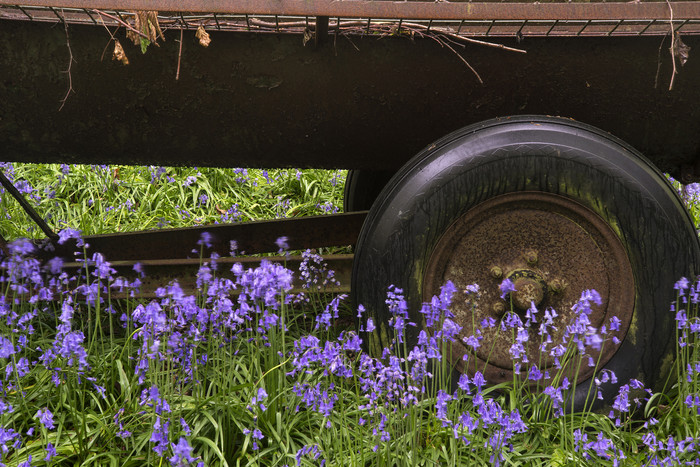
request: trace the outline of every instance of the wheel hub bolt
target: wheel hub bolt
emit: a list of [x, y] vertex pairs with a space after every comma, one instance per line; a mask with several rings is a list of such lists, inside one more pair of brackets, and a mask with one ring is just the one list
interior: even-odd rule
[[553, 279], [548, 285], [549, 289], [553, 292], [552, 293], [558, 294], [561, 293], [566, 289], [568, 285], [566, 281], [561, 279]]
[[538, 259], [537, 252], [533, 250], [528, 250], [524, 252], [523, 256], [527, 263], [531, 266], [535, 265], [538, 261]]
[[505, 304], [506, 303], [500, 302], [495, 302], [492, 306], [492, 311], [498, 316], [500, 316], [504, 314], [506, 309]]

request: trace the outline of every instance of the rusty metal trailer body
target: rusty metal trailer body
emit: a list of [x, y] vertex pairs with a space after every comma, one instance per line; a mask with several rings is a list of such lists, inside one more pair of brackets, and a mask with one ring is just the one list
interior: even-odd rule
[[[215, 250], [226, 255], [229, 238], [248, 243], [247, 252], [262, 251], [275, 235], [288, 235], [291, 248], [357, 243], [352, 268], [352, 296], [376, 316], [379, 344], [388, 345], [393, 337], [384, 295], [390, 283], [403, 289], [413, 321], [422, 322], [417, 310], [449, 280], [462, 293], [472, 281], [481, 286], [479, 303], [468, 308], [458, 299], [453, 310], [466, 338], [483, 318], [502, 319], [507, 309], [522, 316], [530, 305], [562, 311], [556, 328], [565, 329], [577, 299], [589, 288], [600, 292], [600, 304], [590, 316], [592, 326], [607, 326], [614, 315], [622, 322], [604, 351], [590, 350], [600, 366], [618, 372], [619, 385], [634, 377], [658, 388], [670, 370], [674, 318], [667, 311], [677, 277], [696, 274], [700, 263], [700, 244], [689, 216], [661, 171], [687, 182], [698, 178], [700, 165], [700, 61], [693, 56], [700, 47], [700, 1], [581, 2], [392, 2], [381, 0], [203, 0], [195, 2], [136, 0], [27, 0], [23, 3], [0, 0], [0, 158], [4, 161], [270, 167], [352, 168], [346, 188], [346, 208], [372, 210], [311, 219], [94, 237], [89, 242], [123, 266], [138, 260], [154, 261], [154, 267], [184, 256], [201, 231], [212, 229]], [[507, 352], [473, 352], [490, 382], [511, 381], [515, 369]], [[594, 370], [586, 368], [569, 374], [580, 382], [570, 402], [584, 407]], [[508, 349], [508, 342], [486, 330], [484, 348]], [[463, 371], [462, 357], [473, 350], [455, 344], [454, 366]], [[498, 289], [505, 278], [515, 287], [508, 294]], [[137, 45], [128, 45], [123, 31], [129, 30]], [[546, 356], [541, 368], [553, 368], [553, 360]], [[166, 40], [156, 39], [158, 23]]]
[[[700, 49], [696, 33], [700, 32], [696, 2], [648, 3], [552, 3], [548, 4], [349, 1], [348, 2], [255, 1], [247, 2], [87, 2], [65, 1], [74, 8], [56, 8], [61, 2], [29, 1], [21, 8], [9, 6], [0, 9], [1, 133], [4, 160], [53, 162], [268, 167], [321, 167], [395, 171], [424, 147], [449, 132], [486, 119], [519, 114], [558, 115], [589, 123], [622, 138], [655, 162], [661, 170], [688, 177], [695, 175], [700, 147], [700, 61], [691, 59], [679, 69], [672, 92], [667, 88], [673, 72], [670, 29], [674, 28], [691, 51]], [[195, 10], [187, 13], [165, 13], [160, 17], [166, 40], [143, 54], [123, 38], [125, 28], [112, 18], [130, 20], [129, 9], [156, 9]], [[126, 66], [112, 59], [114, 26], [131, 63]], [[213, 38], [208, 48], [198, 45], [194, 32], [201, 23]], [[464, 41], [461, 37], [496, 43], [528, 52], [520, 53]], [[179, 32], [171, 28], [188, 28], [180, 49]], [[25, 5], [52, 5], [54, 9], [34, 8]], [[58, 113], [69, 86], [73, 89]], [[70, 52], [75, 59], [68, 74]]]

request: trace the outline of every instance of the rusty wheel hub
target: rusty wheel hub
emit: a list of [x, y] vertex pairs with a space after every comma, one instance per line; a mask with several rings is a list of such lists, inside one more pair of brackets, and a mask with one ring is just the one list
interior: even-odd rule
[[508, 274], [508, 278], [514, 285], [515, 291], [510, 293], [510, 297], [514, 306], [516, 311], [525, 311], [533, 305], [536, 306], [540, 305], [545, 297], [547, 290], [547, 285], [542, 277], [536, 270], [526, 269], [517, 269]]
[[[591, 326], [598, 328], [609, 323], [613, 315], [622, 321], [618, 331], [608, 332], [608, 337], [614, 336], [623, 341], [633, 315], [635, 294], [633, 273], [624, 247], [611, 227], [596, 214], [572, 200], [556, 195], [537, 192], [522, 192], [495, 197], [470, 210], [451, 225], [438, 242], [429, 260], [424, 280], [423, 297], [428, 301], [448, 279], [461, 291], [453, 298], [452, 309], [457, 321], [463, 328], [461, 337], [468, 337], [481, 328], [483, 339], [465, 369], [462, 357], [468, 350], [462, 343], [453, 346], [453, 364], [463, 371], [481, 370], [491, 384], [513, 379], [513, 363], [509, 351], [512, 344], [512, 333], [498, 330], [498, 326], [484, 329], [479, 324], [486, 318], [502, 319], [509, 309], [522, 315], [534, 304], [538, 311], [539, 320], [549, 307], [558, 312], [550, 332], [554, 345], [559, 343], [574, 314], [572, 308], [585, 289], [595, 289], [602, 298], [602, 306], [593, 306], [593, 312], [589, 317]], [[553, 358], [540, 351], [542, 337], [538, 333], [538, 324], [528, 327], [529, 339], [526, 346], [529, 361], [537, 363], [543, 372], [554, 365]], [[603, 367], [620, 347], [610, 340], [605, 342], [600, 352], [590, 351], [589, 355]], [[480, 284], [479, 300], [467, 300], [463, 292], [472, 283]], [[576, 376], [570, 372], [566, 375], [584, 382], [594, 371], [584, 363]], [[502, 299], [499, 287], [504, 278], [510, 279], [516, 289]]]

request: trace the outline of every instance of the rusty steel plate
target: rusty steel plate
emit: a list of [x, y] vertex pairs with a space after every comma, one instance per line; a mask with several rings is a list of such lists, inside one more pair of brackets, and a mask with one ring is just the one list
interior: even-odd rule
[[[470, 284], [477, 283], [480, 287], [479, 297], [475, 301], [465, 300], [464, 295], [457, 295], [452, 304], [455, 321], [463, 327], [461, 338], [471, 336], [484, 318], [491, 317], [499, 322], [511, 308], [525, 320], [524, 313], [532, 299], [537, 303], [537, 323], [528, 329], [529, 340], [525, 348], [531, 363], [522, 365], [521, 375], [525, 381], [529, 365], [538, 363], [541, 371], [553, 369], [554, 361], [548, 354], [553, 345], [559, 343], [574, 314], [572, 307], [579, 299], [584, 290], [594, 289], [601, 295], [602, 306], [592, 306], [593, 311], [589, 318], [593, 327], [608, 326], [612, 316], [617, 316], [622, 321], [619, 331], [610, 332], [600, 352], [590, 351], [590, 355], [600, 368], [612, 358], [619, 346], [613, 344], [611, 337], [615, 335], [622, 343], [632, 320], [635, 300], [635, 284], [632, 269], [624, 247], [611, 227], [596, 214], [579, 204], [561, 196], [538, 192], [522, 192], [495, 197], [470, 210], [450, 226], [440, 239], [429, 260], [425, 276], [423, 293], [424, 301], [439, 293], [440, 286], [450, 279], [461, 292]], [[496, 327], [482, 330], [483, 338], [475, 356], [470, 356], [466, 369], [463, 360], [467, 348], [461, 341], [453, 346], [452, 363], [461, 371], [482, 371], [489, 383], [499, 383], [513, 379], [513, 364], [509, 351], [513, 341], [512, 331], [503, 332]], [[541, 341], [538, 331], [545, 309], [552, 307], [558, 314], [554, 321], [556, 329], [550, 332], [553, 342], [541, 356], [539, 349]], [[592, 376], [594, 369], [588, 366], [586, 357], [577, 376], [570, 371], [564, 374], [582, 382]], [[502, 300], [499, 286], [505, 278], [510, 278], [517, 290]]]

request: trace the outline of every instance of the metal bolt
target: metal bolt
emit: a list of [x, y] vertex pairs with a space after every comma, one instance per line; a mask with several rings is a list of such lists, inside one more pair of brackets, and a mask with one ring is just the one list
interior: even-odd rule
[[493, 278], [495, 279], [499, 279], [503, 276], [503, 272], [501, 268], [498, 266], [492, 266], [490, 269], [490, 273]]
[[505, 308], [505, 303], [501, 302], [497, 302], [492, 305], [492, 310], [495, 314], [499, 316], [505, 313], [506, 307]]
[[531, 266], [535, 265], [538, 261], [537, 252], [533, 250], [528, 250], [523, 253], [524, 260], [525, 259], [530, 266]]
[[561, 279], [552, 279], [554, 280], [550, 281], [548, 285], [551, 291], [556, 294], [562, 293], [568, 286], [568, 284], [565, 280]]

